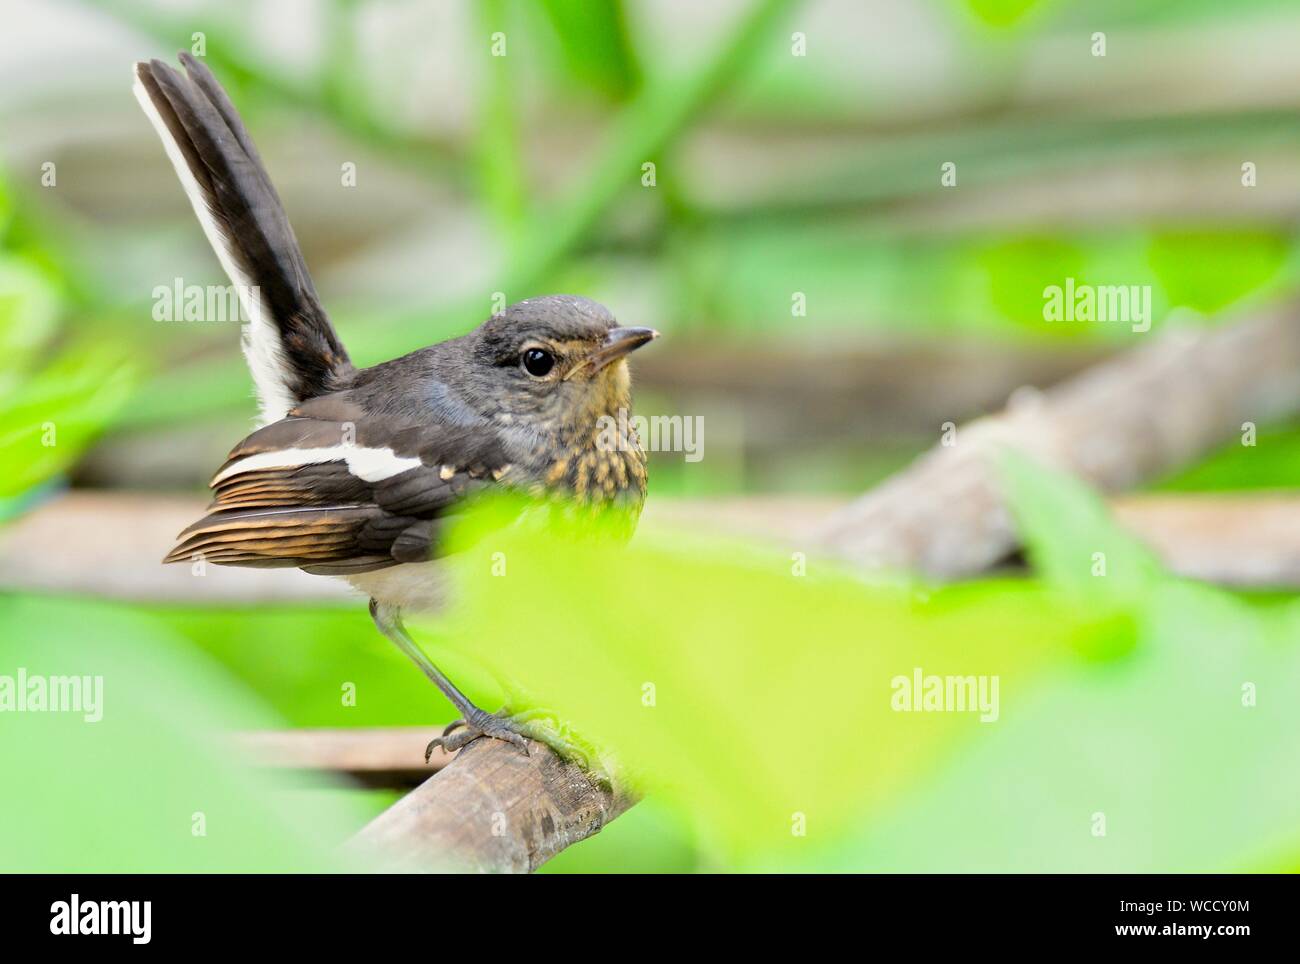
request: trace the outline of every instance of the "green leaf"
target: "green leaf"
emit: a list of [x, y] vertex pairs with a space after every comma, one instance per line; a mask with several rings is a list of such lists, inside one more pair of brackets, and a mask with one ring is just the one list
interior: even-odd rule
[[[1294, 695], [1300, 685], [1300, 606], [1261, 615], [1206, 587], [1168, 583], [1156, 589], [1143, 616], [1142, 645], [1131, 660], [1063, 668], [1048, 684], [1025, 696], [998, 726], [981, 730], [963, 755], [920, 792], [899, 798], [889, 815], [865, 814], [855, 843], [840, 841], [810, 859], [818, 868], [919, 872], [1231, 872], [1291, 869], [1300, 850], [1300, 769], [1294, 765], [1300, 706]], [[1248, 687], [1256, 689], [1257, 705], [1247, 705]]]
[[1023, 584], [999, 583], [926, 592], [868, 587], [830, 570], [798, 576], [788, 557], [732, 545], [644, 532], [629, 550], [486, 524], [455, 557], [459, 606], [454, 615], [436, 623], [435, 660], [448, 651], [479, 660], [510, 681], [513, 707], [542, 702], [573, 722], [579, 732], [616, 750], [639, 780], [694, 829], [706, 848], [725, 859], [749, 859], [803, 845], [790, 831], [799, 814], [823, 834], [842, 833], [862, 806], [879, 806], [926, 775], [952, 748], [982, 726], [978, 713], [906, 713], [892, 708], [897, 681], [922, 666], [926, 674], [1000, 676], [1003, 686], [1022, 686], [1045, 666], [1068, 655], [1072, 624], [1040, 589]]
[[3, 240], [8, 229], [9, 223], [13, 216], [14, 204], [11, 190], [1, 170], [0, 173], [0, 240]]
[[1031, 9], [1040, 5], [1040, 0], [966, 0], [966, 5], [972, 14], [983, 23], [996, 27], [1010, 27], [1022, 21]]
[[1114, 521], [1101, 497], [1073, 474], [1047, 467], [1010, 448], [1001, 453], [999, 464], [1004, 490], [1022, 540], [1036, 571], [1047, 583], [1090, 605], [1103, 598], [1128, 601], [1148, 590], [1163, 574], [1157, 558], [1137, 539]]
[[640, 74], [628, 32], [625, 7], [621, 0], [605, 0], [593, 3], [586, 0], [544, 0], [542, 7], [559, 40], [566, 68], [575, 79], [612, 99], [623, 100], [636, 89], [640, 79]]
[[0, 598], [0, 706], [4, 706], [5, 678], [89, 677], [84, 693], [100, 697], [80, 704], [81, 712], [0, 711], [0, 768], [11, 777], [0, 799], [0, 868], [7, 872], [201, 872], [324, 871], [344, 868], [332, 850], [365, 820], [366, 808], [337, 795], [292, 794], [233, 750], [229, 734], [238, 729], [274, 726], [276, 721], [215, 665], [186, 648], [151, 622], [120, 607], [59, 599]]
[[1300, 424], [1258, 426], [1253, 445], [1243, 445], [1240, 436], [1233, 439], [1200, 461], [1183, 468], [1154, 486], [1157, 490], [1184, 492], [1208, 492], [1212, 491], [1285, 489], [1292, 488], [1300, 477]]
[[114, 351], [83, 347], [66, 350], [55, 361], [0, 396], [0, 476], [0, 518], [6, 513], [5, 499], [12, 499], [67, 469], [110, 420], [129, 394], [134, 375]]
[[42, 274], [26, 260], [0, 253], [0, 352], [6, 360], [0, 375], [0, 393], [11, 387], [36, 353], [56, 331], [60, 306], [58, 294]]
[[[1300, 683], [1300, 603], [1256, 611], [1212, 588], [1164, 578], [1149, 553], [1107, 517], [1099, 499], [1076, 480], [1008, 452], [1002, 461], [1008, 496], [1036, 567], [1049, 582], [1064, 589], [1080, 609], [1094, 609], [1109, 658], [1061, 664], [1031, 692], [1021, 693], [998, 726], [980, 730], [963, 754], [926, 786], [895, 801], [890, 812], [864, 811], [856, 841], [808, 855], [807, 862], [821, 868], [921, 872], [1211, 872], [1275, 867], [1300, 851], [1300, 772], [1290, 763], [1300, 722], [1300, 705], [1289, 696]], [[1101, 546], [1111, 564], [1104, 579], [1092, 576], [1086, 559]], [[1135, 638], [1129, 648], [1114, 645], [1124, 630], [1107, 614], [1128, 613]]]
[[1213, 314], [1261, 287], [1279, 273], [1289, 254], [1292, 243], [1288, 234], [1275, 231], [1238, 229], [1177, 230], [1160, 234], [1152, 239], [1148, 257], [1167, 294], [1171, 305], [1189, 307], [1205, 314]]
[[1046, 467], [1009, 448], [1001, 454], [999, 463], [1005, 493], [1027, 554], [1038, 576], [1061, 594], [1063, 608], [1068, 604], [1078, 622], [1091, 628], [1076, 638], [1079, 650], [1093, 660], [1111, 660], [1128, 654], [1139, 642], [1136, 616], [1148, 594], [1166, 577], [1158, 561], [1146, 547], [1115, 523], [1099, 496], [1073, 475]]

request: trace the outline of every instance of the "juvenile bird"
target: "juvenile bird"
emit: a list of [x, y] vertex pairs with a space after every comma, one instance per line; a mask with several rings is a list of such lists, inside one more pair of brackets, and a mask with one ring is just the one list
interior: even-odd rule
[[182, 51], [183, 74], [158, 60], [135, 64], [135, 95], [158, 133], [214, 251], [241, 297], [248, 323], [243, 345], [260, 401], [262, 427], [236, 445], [211, 482], [215, 497], [206, 515], [182, 532], [164, 562], [202, 560], [219, 565], [301, 568], [310, 573], [341, 576], [369, 595], [374, 623], [438, 686], [463, 717], [429, 745], [454, 750], [483, 735], [527, 747], [525, 736], [554, 741], [522, 718], [487, 713], [472, 704], [412, 640], [402, 624], [402, 611], [429, 607], [438, 599], [431, 565], [447, 515], [468, 496], [496, 486], [622, 508], [634, 526], [646, 493], [645, 455], [633, 431], [610, 442], [610, 427], [627, 426], [631, 401], [627, 354], [658, 336], [649, 328], [620, 326], [607, 309], [582, 297], [538, 297], [512, 305], [464, 335], [370, 368], [355, 369], [321, 305], [279, 197], [230, 99], [207, 67]]

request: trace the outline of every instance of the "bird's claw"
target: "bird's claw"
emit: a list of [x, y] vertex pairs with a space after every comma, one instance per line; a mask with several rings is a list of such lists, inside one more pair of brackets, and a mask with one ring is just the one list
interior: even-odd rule
[[508, 716], [480, 713], [454, 721], [444, 728], [442, 735], [430, 741], [425, 752], [425, 759], [427, 764], [435, 748], [440, 747], [447, 753], [454, 753], [480, 737], [486, 736], [513, 744], [528, 754], [526, 734], [519, 729]]
[[496, 714], [471, 715], [468, 719], [458, 719], [447, 725], [440, 736], [432, 740], [426, 748], [425, 759], [427, 764], [435, 748], [441, 747], [446, 753], [453, 753], [482, 736], [503, 740], [517, 746], [528, 754], [528, 740], [533, 740], [549, 747], [563, 758], [588, 770], [592, 756], [590, 748], [575, 741], [567, 728], [560, 725], [556, 714], [544, 709], [533, 709], [513, 714], [504, 708]]

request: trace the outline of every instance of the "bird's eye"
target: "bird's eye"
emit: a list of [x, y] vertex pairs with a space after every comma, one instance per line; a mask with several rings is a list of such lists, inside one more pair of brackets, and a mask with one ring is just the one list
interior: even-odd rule
[[522, 366], [530, 375], [540, 378], [546, 376], [553, 368], [555, 360], [552, 354], [540, 348], [531, 348], [524, 351], [521, 357]]

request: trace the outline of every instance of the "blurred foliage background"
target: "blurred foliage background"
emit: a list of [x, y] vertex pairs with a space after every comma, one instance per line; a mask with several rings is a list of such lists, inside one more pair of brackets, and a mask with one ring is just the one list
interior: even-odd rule
[[[551, 292], [583, 293], [668, 336], [637, 358], [638, 412], [703, 416], [706, 458], [652, 454], [651, 501], [774, 494], [819, 501], [862, 491], [934, 443], [943, 424], [994, 411], [1019, 384], [1048, 384], [1172, 326], [1207, 324], [1296, 287], [1300, 189], [1300, 9], [1281, 0], [1218, 4], [1193, 0], [789, 0], [582, 2], [4, 0], [0, 63], [0, 514], [13, 523], [72, 489], [163, 499], [197, 495], [255, 414], [234, 322], [155, 322], [156, 286], [226, 283], [154, 134], [130, 94], [129, 63], [199, 44], [258, 141], [335, 323], [357, 364], [371, 364], [468, 329], [505, 301]], [[468, 639], [496, 639], [494, 658], [640, 756], [660, 791], [549, 869], [676, 870], [822, 866], [894, 869], [1276, 869], [1297, 864], [1295, 722], [1276, 706], [1242, 721], [1242, 679], [1294, 692], [1296, 607], [1287, 595], [1228, 594], [1178, 583], [1138, 564], [1099, 602], [1059, 564], [1024, 577], [935, 592], [943, 619], [842, 576], [803, 590], [731, 544], [709, 545], [694, 570], [653, 539], [630, 566], [641, 581], [622, 664], [587, 658], [588, 675], [547, 673], [574, 662], [559, 638], [516, 653], [518, 612], [496, 612], [471, 636], [428, 626], [450, 668], [491, 689]], [[336, 599], [89, 598], [10, 587], [0, 599], [0, 672], [105, 672], [109, 696], [133, 712], [86, 727], [49, 715], [0, 715], [0, 762], [49, 777], [0, 802], [0, 867], [78, 869], [333, 867], [324, 848], [392, 795], [312, 790], [314, 840], [279, 832], [283, 794], [206, 742], [212, 730], [249, 726], [427, 724], [450, 711], [370, 624], [362, 604]], [[866, 713], [854, 678], [908, 671], [924, 645], [935, 662], [987, 666], [1027, 689], [1012, 719], [975, 736], [941, 733], [914, 754], [898, 715]], [[1291, 488], [1300, 464], [1300, 426], [1281, 424], [1155, 485], [1173, 491]], [[1084, 552], [1088, 541], [1063, 518], [1106, 518], [1089, 495], [1021, 466], [1016, 499], [1043, 560]], [[1044, 323], [1042, 289], [1069, 276], [1081, 283], [1152, 286], [1153, 327]], [[680, 714], [648, 728], [590, 693], [677, 667]], [[790, 785], [805, 786], [834, 829], [791, 851]], [[1109, 795], [1130, 829], [1098, 846], [1086, 823]], [[70, 566], [98, 538], [93, 523], [47, 546]], [[222, 848], [194, 845], [192, 810], [220, 817]], [[1115, 619], [1084, 622], [1081, 650], [1072, 613], [1103, 606]], [[592, 645], [609, 615], [579, 608]], [[357, 684], [357, 706], [340, 704], [341, 682]], [[709, 659], [680, 672], [703, 638]], [[957, 187], [939, 187], [946, 162], [956, 164]], [[705, 712], [731, 686], [727, 714]]]

